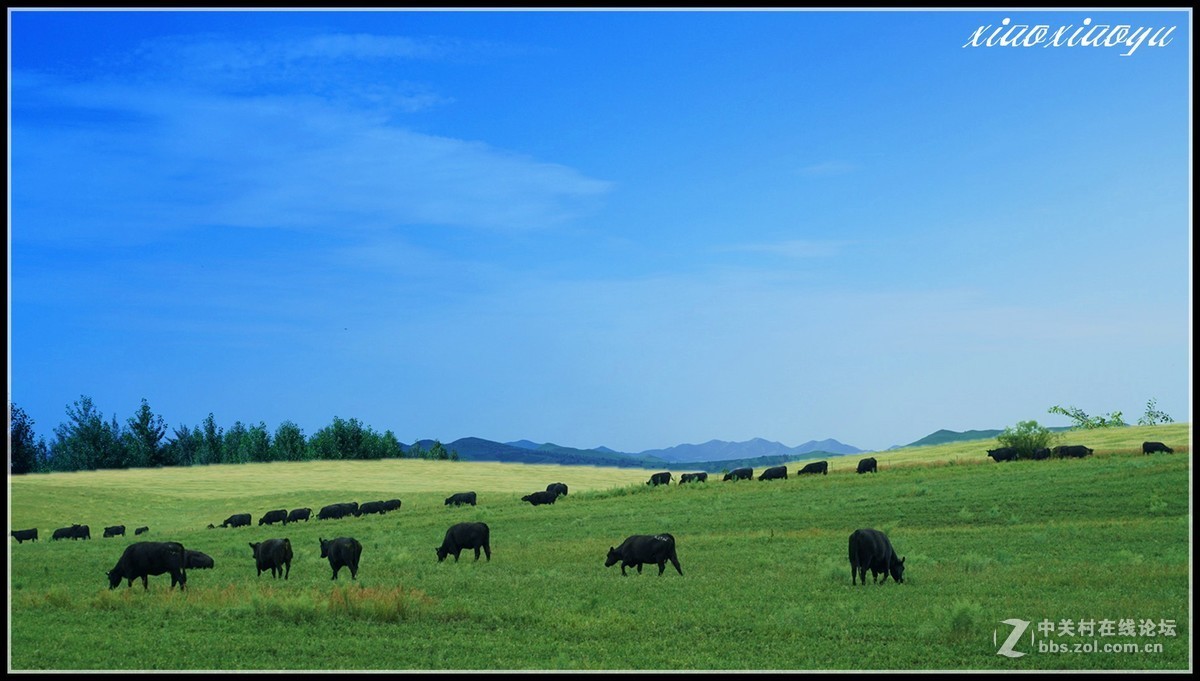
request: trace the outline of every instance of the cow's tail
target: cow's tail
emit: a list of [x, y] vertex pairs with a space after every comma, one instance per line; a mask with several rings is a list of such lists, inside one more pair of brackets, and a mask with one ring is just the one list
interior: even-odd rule
[[681, 576], [683, 575], [680, 563], [677, 556], [674, 544], [672, 542], [671, 551], [669, 557], [670, 561]]

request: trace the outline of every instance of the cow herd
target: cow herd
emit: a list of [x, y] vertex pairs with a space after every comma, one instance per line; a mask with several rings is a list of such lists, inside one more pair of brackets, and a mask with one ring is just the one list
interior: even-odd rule
[[[788, 479], [788, 473], [786, 465], [767, 467], [760, 475], [758, 479], [763, 480]], [[797, 471], [797, 475], [818, 474], [824, 475], [828, 473], [828, 461], [823, 461], [808, 463]], [[749, 480], [753, 478], [753, 468], [749, 467], [735, 468], [724, 475], [723, 481]], [[652, 486], [669, 485], [673, 475], [669, 472], [659, 472], [652, 475], [646, 484]], [[706, 482], [709, 476], [706, 472], [680, 474], [679, 485], [691, 482]], [[859, 461], [857, 473], [877, 472], [877, 462], [872, 456]]]
[[[1082, 458], [1094, 454], [1094, 449], [1080, 445], [1062, 445], [1052, 448], [1040, 448], [1035, 450], [1027, 456], [1022, 456], [1019, 449], [1012, 447], [1002, 447], [987, 451], [987, 456], [997, 462], [1013, 461], [1022, 459], [1035, 460], [1045, 460], [1052, 457], [1061, 458]], [[1142, 443], [1142, 452], [1146, 455], [1157, 452], [1174, 453], [1174, 450], [1163, 443], [1147, 441]]]
[[[202, 552], [183, 548], [181, 543], [140, 541], [128, 546], [108, 575], [110, 590], [127, 580], [129, 587], [139, 578], [148, 591], [148, 576], [170, 574], [172, 587], [185, 588], [187, 569], [213, 569], [214, 559]], [[904, 559], [897, 556], [887, 536], [877, 530], [863, 527], [850, 534], [848, 554], [852, 573], [852, 584], [865, 583], [866, 570], [870, 570], [876, 583], [882, 573], [884, 583], [890, 575], [897, 584], [903, 581]], [[674, 536], [666, 533], [654, 535], [632, 535], [617, 547], [610, 547], [605, 562], [605, 568], [620, 563], [623, 576], [629, 566], [641, 573], [643, 564], [658, 564], [660, 576], [669, 561], [682, 577]], [[481, 521], [452, 524], [435, 552], [439, 563], [452, 554], [457, 562], [462, 550], [473, 550], [477, 561], [482, 551], [490, 562], [490, 527]], [[249, 544], [259, 577], [264, 571], [287, 580], [294, 555], [289, 538], [274, 538]], [[343, 567], [348, 569], [352, 579], [356, 579], [363, 545], [351, 536], [319, 540], [321, 557], [328, 559], [334, 581]], [[335, 503], [322, 507], [316, 516], [320, 520], [386, 513], [402, 507], [399, 498], [387, 501]], [[1079, 458], [1091, 455], [1094, 450], [1077, 444], [1040, 449], [1024, 458], [1011, 446], [986, 451], [996, 463], [1021, 459]], [[258, 526], [308, 521], [313, 513], [310, 508], [268, 510], [258, 521]], [[557, 481], [520, 499], [533, 505], [552, 504], [561, 496], [567, 495], [567, 485]], [[55, 530], [51, 539], [90, 539], [90, 526], [76, 524]], [[476, 492], [458, 492], [445, 499], [445, 506], [477, 505]], [[219, 528], [251, 527], [252, 516], [248, 513], [229, 515]], [[787, 466], [767, 467], [757, 478], [761, 480], [788, 479]], [[722, 478], [726, 481], [754, 479], [752, 467], [732, 469]], [[828, 462], [812, 462], [799, 469], [796, 474], [828, 474]], [[859, 460], [856, 473], [876, 473], [879, 467], [874, 456]], [[37, 528], [10, 531], [18, 542], [39, 540]], [[1175, 451], [1161, 442], [1143, 442], [1143, 454]], [[645, 485], [668, 485], [672, 476], [670, 472], [654, 473]], [[678, 483], [706, 482], [709, 476], [703, 472], [682, 474]], [[105, 526], [103, 537], [125, 536], [125, 525]], [[135, 536], [149, 532], [147, 525], [134, 529]]]

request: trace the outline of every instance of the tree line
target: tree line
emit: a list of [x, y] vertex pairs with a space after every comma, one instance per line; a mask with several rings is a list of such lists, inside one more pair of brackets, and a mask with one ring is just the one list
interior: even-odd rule
[[67, 420], [54, 429], [50, 442], [34, 433], [34, 422], [19, 406], [9, 402], [9, 445], [10, 475], [44, 472], [283, 461], [336, 460], [371, 460], [391, 458], [412, 458], [458, 460], [458, 452], [445, 448], [439, 440], [423, 448], [418, 441], [410, 446], [403, 445], [390, 430], [378, 432], [354, 418], [344, 419], [335, 416], [332, 422], [308, 438], [297, 424], [286, 420], [271, 432], [265, 423], [249, 424], [237, 421], [227, 429], [218, 425], [211, 411], [199, 425], [169, 428], [162, 417], [155, 414], [144, 398], [134, 415], [122, 422], [114, 415], [107, 420], [86, 394], [67, 408]]

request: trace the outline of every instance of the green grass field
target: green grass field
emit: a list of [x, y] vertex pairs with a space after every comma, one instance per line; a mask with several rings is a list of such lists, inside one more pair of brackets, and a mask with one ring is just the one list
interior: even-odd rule
[[[771, 481], [720, 482], [648, 488], [649, 470], [419, 461], [281, 463], [10, 477], [10, 529], [39, 528], [39, 543], [9, 541], [10, 670], [911, 670], [1188, 670], [1191, 666], [1190, 591], [1190, 425], [1172, 425], [1070, 433], [1061, 443], [1092, 446], [1097, 454], [1084, 459], [994, 463], [983, 455], [993, 440], [878, 453], [879, 474], [855, 475], [856, 455], [830, 459], [830, 475]], [[215, 569], [189, 571], [187, 591], [169, 590], [169, 576], [150, 577], [150, 587], [108, 589], [106, 576], [140, 524], [152, 528], [142, 539], [179, 541], [214, 557]], [[862, 526], [885, 530], [907, 565], [905, 584], [851, 586], [847, 536]], [[249, 512], [256, 521], [266, 510], [401, 498], [401, 510], [382, 516], [233, 529], [205, 529], [234, 513]], [[650, 569], [627, 577], [603, 565], [607, 550], [630, 534], [673, 533], [684, 575]], [[491, 525], [493, 560], [436, 562], [435, 550], [448, 526], [467, 519]], [[257, 576], [248, 543], [288, 536], [296, 551], [289, 581]], [[317, 539], [353, 535], [364, 548], [357, 582], [344, 571], [334, 583]], [[553, 506], [530, 507], [519, 498], [561, 480], [571, 493]], [[91, 525], [91, 541], [49, 541], [53, 529], [75, 523]], [[1009, 618], [1032, 622], [1010, 658], [996, 653], [1012, 629]], [[480, 495], [478, 507], [446, 508], [444, 497], [472, 489]], [[1099, 623], [1094, 635], [1058, 631], [1063, 620]], [[1140, 442], [1166, 441], [1177, 453], [1141, 456]], [[126, 524], [128, 537], [101, 539], [104, 525]], [[1109, 635], [1097, 633], [1106, 619], [1123, 628]], [[1138, 631], [1148, 619], [1155, 636]]]

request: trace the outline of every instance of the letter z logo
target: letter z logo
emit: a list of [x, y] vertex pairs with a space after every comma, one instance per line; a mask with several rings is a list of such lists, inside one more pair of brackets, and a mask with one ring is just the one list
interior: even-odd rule
[[[1012, 658], [1018, 658], [1025, 655], [1026, 653], [1016, 651], [1012, 648], [1020, 639], [1031, 622], [1015, 618], [1002, 621], [1002, 623], [1013, 627], [1013, 631], [999, 648], [996, 654], [1006, 656]], [[995, 645], [997, 638], [997, 634], [994, 630], [993, 642]]]

